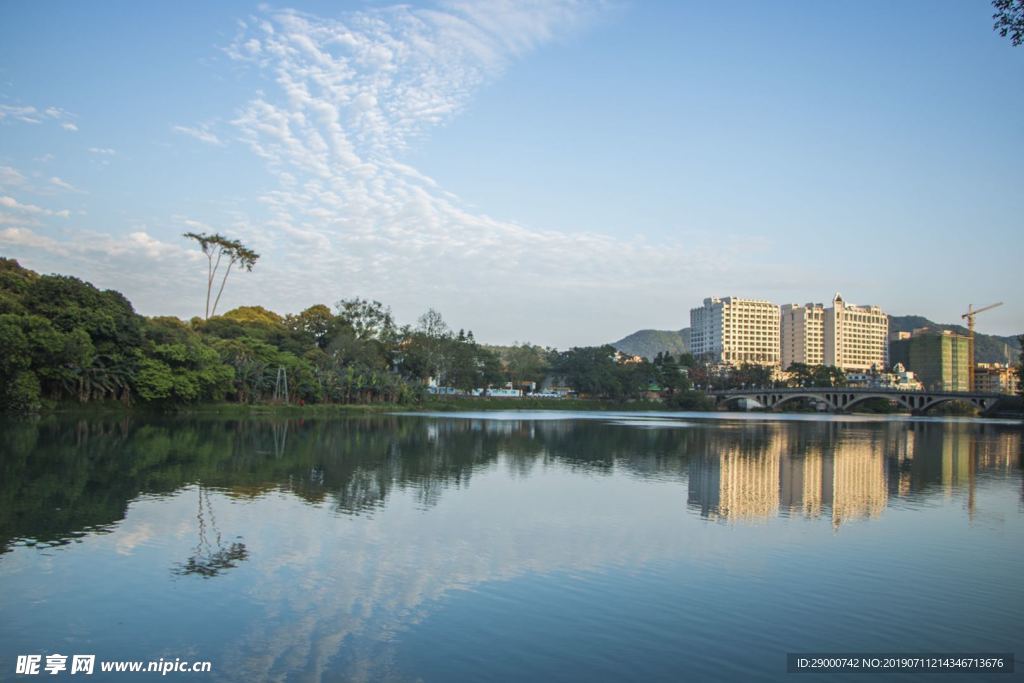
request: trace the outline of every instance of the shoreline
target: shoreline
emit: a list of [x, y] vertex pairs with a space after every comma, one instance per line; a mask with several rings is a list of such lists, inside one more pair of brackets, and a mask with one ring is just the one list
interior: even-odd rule
[[[590, 399], [553, 399], [462, 397], [409, 403], [339, 404], [273, 404], [269, 403], [243, 404], [226, 402], [168, 406], [138, 405], [128, 406], [115, 402], [82, 404], [66, 402], [46, 404], [41, 411], [30, 414], [9, 413], [6, 417], [66, 415], [103, 415], [176, 416], [187, 415], [233, 417], [287, 416], [298, 417], [338, 417], [400, 413], [531, 411], [598, 412], [631, 412], [635, 413], [674, 412], [714, 415], [836, 415], [849, 415], [888, 417], [917, 417], [908, 412], [895, 411], [889, 412], [855, 411], [848, 413], [791, 410], [778, 413], [772, 411], [708, 410], [688, 410], [671, 407], [660, 401], [639, 401], [621, 402]], [[997, 419], [1013, 421], [1023, 419], [1018, 415], [1000, 415], [994, 416], [936, 413], [926, 417]]]

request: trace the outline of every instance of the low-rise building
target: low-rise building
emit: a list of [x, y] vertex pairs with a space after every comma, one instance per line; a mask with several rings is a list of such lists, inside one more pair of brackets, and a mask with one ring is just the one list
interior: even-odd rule
[[1019, 390], [1019, 375], [1016, 367], [1007, 364], [995, 363], [976, 363], [975, 368], [975, 390], [979, 392], [1006, 394], [1017, 394]]
[[891, 371], [883, 372], [877, 370], [866, 372], [854, 372], [845, 374], [848, 384], [853, 387], [887, 390], [910, 391], [919, 391], [923, 389], [923, 385], [916, 377], [913, 371], [907, 370], [901, 363], [897, 363]]

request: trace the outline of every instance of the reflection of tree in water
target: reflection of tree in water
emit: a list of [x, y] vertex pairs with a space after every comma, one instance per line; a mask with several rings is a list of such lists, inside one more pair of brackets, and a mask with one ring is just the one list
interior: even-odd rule
[[[411, 492], [422, 509], [430, 509], [450, 490], [468, 487], [473, 478], [500, 463], [523, 478], [553, 465], [592, 477], [621, 472], [641, 478], [695, 483], [694, 468], [711, 463], [723, 452], [738, 452], [744, 462], [777, 450], [789, 464], [802, 464], [805, 456], [819, 457], [852, 444], [883, 453], [890, 498], [965, 486], [974, 471], [983, 476], [1018, 476], [1023, 438], [1015, 425], [924, 423], [869, 424], [836, 422], [724, 422], [673, 429], [647, 429], [594, 420], [530, 420], [436, 419], [423, 416], [372, 415], [340, 419], [225, 419], [217, 417], [154, 417], [111, 420], [52, 417], [34, 420], [0, 421], [0, 557], [18, 544], [63, 545], [83, 535], [113, 530], [139, 494], [175, 494], [199, 483], [228, 498], [246, 500], [277, 490], [346, 515], [373, 515], [397, 492]], [[217, 545], [212, 527], [206, 544], [209, 494], [201, 488], [201, 543], [193, 558], [178, 567], [180, 573], [216, 575], [245, 559], [245, 546]], [[975, 441], [976, 459], [959, 457]], [[796, 469], [784, 472], [796, 486]]]
[[[199, 533], [199, 541], [192, 555], [183, 563], [178, 563], [171, 571], [178, 575], [196, 575], [206, 578], [212, 578], [224, 571], [235, 567], [248, 558], [248, 551], [244, 543], [237, 541], [225, 547], [215, 517], [209, 495], [209, 490], [200, 484], [198, 488], [199, 502], [197, 517]], [[206, 520], [208, 516], [214, 539], [212, 544], [207, 536]]]

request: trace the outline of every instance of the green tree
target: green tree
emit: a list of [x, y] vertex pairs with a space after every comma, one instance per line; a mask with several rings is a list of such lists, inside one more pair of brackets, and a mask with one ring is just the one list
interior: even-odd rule
[[664, 391], [666, 398], [670, 401], [678, 393], [688, 391], [691, 387], [687, 370], [668, 352], [658, 353], [653, 362], [657, 384]]
[[436, 379], [438, 385], [445, 386], [448, 370], [446, 348], [453, 335], [439, 312], [431, 308], [418, 319], [416, 328], [406, 329], [402, 346], [403, 365], [411, 375], [424, 381], [432, 377]]
[[147, 343], [135, 379], [136, 390], [144, 400], [181, 402], [214, 401], [222, 400], [233, 389], [234, 369], [222, 362], [219, 353], [179, 319], [168, 317], [159, 317], [146, 320], [145, 333]]
[[788, 370], [790, 374], [789, 385], [797, 387], [841, 387], [847, 384], [846, 374], [842, 369], [834, 366], [814, 365], [809, 365], [802, 363], [793, 363]]
[[535, 382], [538, 386], [542, 383], [549, 371], [548, 351], [541, 347], [527, 343], [512, 346], [504, 350], [504, 363], [505, 373], [509, 381], [518, 384], [524, 382]]
[[45, 318], [35, 315], [0, 314], [0, 385], [0, 404], [14, 410], [29, 410], [38, 408], [38, 402], [45, 389], [56, 395], [74, 379], [76, 370], [90, 365], [94, 360], [93, 348], [87, 334], [80, 329], [65, 333], [58, 330]]
[[1009, 37], [1013, 46], [1019, 46], [1024, 43], [1024, 0], [993, 0], [992, 4], [996, 11], [992, 18], [996, 20], [993, 28], [1003, 37]]
[[26, 290], [22, 301], [28, 312], [48, 319], [57, 330], [67, 333], [79, 328], [88, 334], [98, 353], [114, 356], [127, 354], [142, 343], [142, 317], [135, 313], [130, 303], [121, 293], [111, 290], [101, 291], [90, 284], [69, 276], [47, 275], [34, 279]]
[[326, 347], [337, 325], [336, 318], [327, 305], [319, 304], [310, 307], [295, 315], [288, 314], [284, 320], [285, 325], [293, 332], [303, 336], [308, 343], [321, 349]]
[[22, 299], [32, 282], [39, 277], [36, 273], [21, 266], [16, 260], [0, 257], [0, 313], [24, 313], [25, 309], [22, 303]]
[[564, 352], [559, 353], [552, 365], [552, 371], [564, 378], [566, 382], [578, 392], [598, 397], [611, 397], [619, 395], [621, 388], [616, 360], [616, 350], [609, 345], [598, 347], [574, 347]]
[[396, 336], [397, 330], [390, 309], [378, 301], [370, 301], [358, 298], [337, 301], [336, 307], [338, 318], [351, 327], [358, 339], [363, 340], [377, 340], [383, 342], [392, 342]]
[[[259, 258], [259, 254], [244, 246], [240, 241], [229, 239], [219, 234], [209, 235], [205, 233], [186, 232], [183, 236], [198, 243], [203, 253], [208, 258], [208, 270], [205, 313], [206, 320], [216, 314], [216, 309], [232, 268], [237, 265], [241, 269], [251, 272], [254, 265]], [[217, 276], [223, 263], [224, 268], [218, 291], [211, 308], [210, 300]]]

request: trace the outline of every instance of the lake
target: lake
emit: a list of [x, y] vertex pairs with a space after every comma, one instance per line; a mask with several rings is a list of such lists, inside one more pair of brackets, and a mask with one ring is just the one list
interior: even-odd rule
[[167, 681], [578, 681], [833, 680], [825, 675], [785, 673], [787, 652], [1019, 652], [1024, 632], [1024, 487], [1020, 423], [993, 420], [671, 413], [496, 412], [360, 416], [351, 418], [63, 417], [0, 421], [0, 679], [13, 679], [18, 655], [95, 654], [95, 680], [156, 680], [160, 674], [101, 673], [99, 661], [210, 661], [210, 673], [171, 672]]

